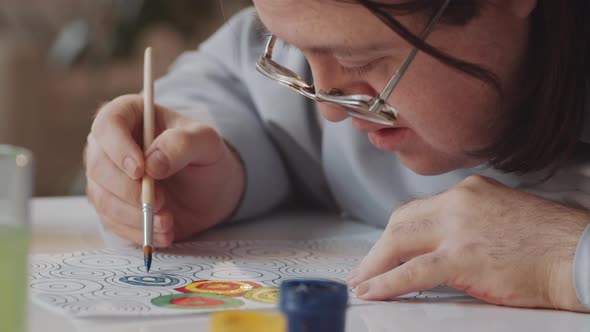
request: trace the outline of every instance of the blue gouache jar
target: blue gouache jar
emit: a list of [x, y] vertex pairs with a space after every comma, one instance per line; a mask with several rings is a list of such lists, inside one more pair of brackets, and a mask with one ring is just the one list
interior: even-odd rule
[[345, 284], [329, 280], [317, 279], [294, 279], [281, 282], [280, 289], [280, 309], [287, 318], [289, 332], [344, 332], [345, 328], [346, 312], [348, 301], [348, 288]]

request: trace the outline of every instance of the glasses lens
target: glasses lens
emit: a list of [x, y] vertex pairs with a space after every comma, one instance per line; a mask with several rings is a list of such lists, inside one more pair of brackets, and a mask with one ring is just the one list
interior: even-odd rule
[[373, 98], [369, 96], [362, 95], [348, 96], [336, 96], [322, 91], [316, 92], [313, 86], [308, 84], [298, 75], [292, 71], [278, 64], [271, 59], [263, 56], [259, 60], [256, 67], [258, 71], [269, 78], [298, 92], [311, 99], [321, 102], [326, 102], [334, 104], [343, 108], [350, 116], [375, 123], [391, 126], [396, 122], [396, 110], [387, 105], [383, 105], [382, 109], [378, 112], [373, 112], [369, 111]]
[[317, 92], [318, 101], [331, 103], [340, 106], [351, 116], [376, 123], [387, 125], [393, 125], [397, 119], [397, 110], [391, 106], [384, 103], [380, 103], [376, 106], [380, 106], [375, 111], [371, 111], [376, 99], [367, 95], [352, 95], [340, 96], [331, 94], [321, 90]]
[[278, 64], [271, 59], [264, 57], [262, 57], [258, 63], [257, 66], [258, 71], [270, 78], [278, 81], [291, 87], [297, 86], [306, 87], [310, 87], [300, 76], [288, 69]]

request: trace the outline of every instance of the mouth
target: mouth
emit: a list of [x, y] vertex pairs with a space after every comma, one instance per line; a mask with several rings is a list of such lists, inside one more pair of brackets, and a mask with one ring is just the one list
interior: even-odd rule
[[400, 149], [403, 144], [409, 130], [408, 128], [385, 128], [375, 131], [369, 132], [368, 134], [369, 142], [377, 148], [383, 151], [393, 152]]
[[359, 119], [353, 117], [352, 122], [353, 127], [359, 131], [367, 133], [370, 143], [382, 151], [392, 152], [400, 149], [403, 144], [405, 138], [410, 130], [406, 127], [392, 126], [382, 125]]

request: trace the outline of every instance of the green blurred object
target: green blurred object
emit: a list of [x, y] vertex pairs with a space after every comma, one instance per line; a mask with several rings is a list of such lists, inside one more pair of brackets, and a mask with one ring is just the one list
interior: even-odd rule
[[0, 273], [0, 331], [18, 332], [22, 332], [26, 331], [26, 306], [27, 300], [26, 283], [27, 255], [30, 235], [27, 229], [20, 227], [8, 226], [0, 225], [0, 263], [2, 267], [2, 273]]
[[25, 332], [26, 328], [27, 278], [27, 266], [28, 248], [30, 236], [29, 211], [29, 204], [32, 188], [32, 155], [28, 150], [8, 145], [0, 145], [0, 266], [2, 270], [0, 274], [0, 332]]

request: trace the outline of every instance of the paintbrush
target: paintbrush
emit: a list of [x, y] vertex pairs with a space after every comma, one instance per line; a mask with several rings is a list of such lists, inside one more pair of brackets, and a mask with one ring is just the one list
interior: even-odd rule
[[[144, 60], [144, 74], [143, 78], [144, 88], [143, 94], [144, 100], [143, 143], [144, 154], [152, 144], [154, 139], [154, 89], [152, 63], [152, 48], [148, 47], [145, 51]], [[143, 235], [144, 263], [147, 273], [151, 269], [153, 245], [152, 246], [153, 237], [153, 223], [154, 215], [153, 211], [154, 195], [154, 180], [145, 173], [142, 180], [142, 200], [143, 222]]]

